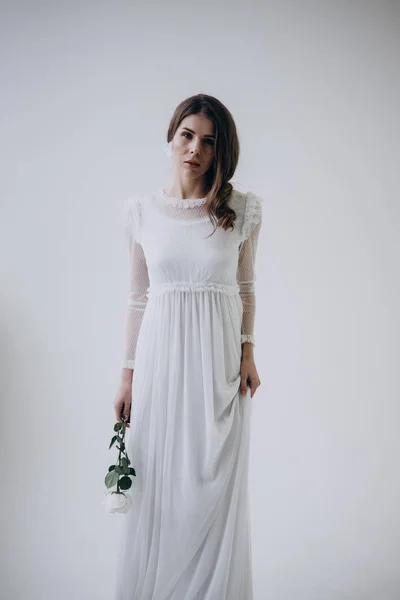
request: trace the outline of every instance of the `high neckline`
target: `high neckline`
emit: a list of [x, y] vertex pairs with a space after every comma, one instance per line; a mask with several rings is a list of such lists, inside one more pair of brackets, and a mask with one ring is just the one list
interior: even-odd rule
[[203, 205], [206, 201], [206, 197], [198, 198], [191, 198], [183, 199], [167, 194], [164, 188], [159, 188], [159, 193], [165, 203], [171, 206], [181, 208], [190, 208]]

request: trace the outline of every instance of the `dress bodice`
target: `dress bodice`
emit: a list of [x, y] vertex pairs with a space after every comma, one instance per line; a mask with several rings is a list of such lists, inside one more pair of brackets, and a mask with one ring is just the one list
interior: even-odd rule
[[205, 198], [182, 199], [167, 195], [162, 188], [156, 192], [143, 196], [136, 196], [126, 200], [123, 207], [125, 228], [130, 252], [131, 276], [128, 302], [131, 314], [127, 326], [129, 339], [125, 359], [125, 366], [134, 364], [134, 347], [143, 314], [148, 299], [168, 291], [178, 290], [199, 291], [205, 289], [228, 294], [239, 294], [243, 303], [242, 342], [249, 341], [254, 344], [255, 283], [255, 260], [259, 229], [261, 225], [261, 198], [250, 191], [246, 193], [233, 189], [229, 199], [229, 206], [237, 213], [233, 230], [218, 227], [213, 234], [214, 226], [207, 212]]

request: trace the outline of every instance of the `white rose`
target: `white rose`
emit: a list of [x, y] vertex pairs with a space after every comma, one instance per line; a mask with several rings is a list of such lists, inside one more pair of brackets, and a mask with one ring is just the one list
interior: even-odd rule
[[132, 500], [131, 495], [120, 492], [109, 492], [105, 497], [102, 503], [107, 511], [111, 513], [126, 513], [130, 508], [132, 504]]

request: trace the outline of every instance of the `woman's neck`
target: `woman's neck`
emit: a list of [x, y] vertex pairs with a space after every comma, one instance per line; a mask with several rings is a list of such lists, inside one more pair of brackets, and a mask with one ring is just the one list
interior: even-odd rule
[[197, 182], [191, 185], [191, 184], [186, 182], [182, 183], [182, 182], [175, 181], [170, 185], [164, 188], [166, 195], [180, 199], [199, 199], [205, 197], [206, 193], [203, 182], [202, 184]]

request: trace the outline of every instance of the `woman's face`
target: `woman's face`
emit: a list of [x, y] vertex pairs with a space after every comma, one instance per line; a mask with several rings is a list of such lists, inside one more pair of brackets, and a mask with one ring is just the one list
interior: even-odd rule
[[[172, 140], [172, 154], [175, 166], [184, 177], [192, 179], [203, 177], [211, 166], [215, 158], [214, 143], [215, 138], [213, 121], [203, 115], [196, 114], [185, 117], [180, 124]], [[191, 167], [186, 161], [192, 161], [197, 162], [198, 166]]]

